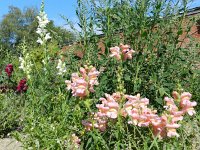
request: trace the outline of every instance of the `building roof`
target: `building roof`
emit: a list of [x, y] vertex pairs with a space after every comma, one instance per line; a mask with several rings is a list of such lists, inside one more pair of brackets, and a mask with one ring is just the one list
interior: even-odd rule
[[200, 7], [194, 7], [196, 8], [189, 9], [187, 12], [186, 16], [190, 16], [198, 14], [200, 14]]

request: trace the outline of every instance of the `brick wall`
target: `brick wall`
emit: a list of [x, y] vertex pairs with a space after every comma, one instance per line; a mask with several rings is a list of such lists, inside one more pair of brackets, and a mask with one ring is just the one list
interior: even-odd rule
[[[195, 42], [200, 42], [200, 13], [198, 14], [191, 15], [186, 17], [185, 22], [184, 20], [182, 27], [183, 25], [183, 30], [187, 30], [185, 29], [189, 26], [191, 26], [191, 28], [189, 32], [188, 33], [184, 31], [180, 37], [179, 38], [180, 41], [179, 46], [181, 46], [183, 48], [187, 48], [188, 44], [192, 41], [195, 40]], [[80, 50], [83, 49], [83, 45], [80, 43], [74, 43], [73, 45], [69, 46], [67, 46], [63, 47], [62, 52], [64, 52], [64, 53], [69, 50], [69, 49], [73, 47], [75, 49], [74, 52], [75, 56], [82, 58], [84, 54], [84, 50]], [[99, 54], [103, 54], [105, 51], [105, 46], [103, 42], [103, 36], [97, 44], [99, 51], [100, 49]], [[199, 16], [199, 21], [195, 22], [190, 22], [192, 16], [198, 18]], [[189, 38], [190, 35], [193, 38]], [[199, 22], [199, 27], [198, 25]], [[120, 36], [122, 36], [121, 34]]]

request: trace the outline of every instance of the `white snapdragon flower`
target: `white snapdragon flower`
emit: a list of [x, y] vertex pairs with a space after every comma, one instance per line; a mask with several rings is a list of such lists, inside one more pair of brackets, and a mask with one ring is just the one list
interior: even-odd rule
[[42, 45], [44, 43], [42, 39], [38, 37], [37, 43], [41, 44]]
[[45, 40], [48, 41], [46, 40], [51, 39], [50, 34], [51, 33], [47, 33], [45, 36]]
[[20, 67], [19, 68], [23, 70], [24, 70], [25, 66], [25, 62], [23, 58], [24, 57], [19, 57]]
[[37, 35], [38, 33], [39, 35], [37, 42], [38, 43], [42, 45], [48, 40], [51, 39], [50, 33], [47, 32], [46, 27], [49, 22], [50, 22], [47, 17], [47, 15], [42, 9], [39, 14], [39, 16], [37, 16], [38, 22], [38, 27], [36, 31]]
[[40, 12], [40, 16], [37, 16], [37, 18], [39, 22], [38, 21], [39, 25], [40, 28], [45, 28], [46, 26], [50, 21], [48, 19], [46, 13], [44, 16], [43, 13], [45, 12]]
[[29, 53], [26, 53], [26, 54], [23, 59], [23, 57], [19, 57], [20, 67], [19, 68], [23, 70], [27, 76], [28, 79], [30, 79], [31, 75], [30, 77], [30, 72], [31, 74], [33, 64], [31, 63]]
[[42, 2], [40, 11], [38, 17], [37, 15], [38, 25], [36, 32], [39, 36], [38, 35], [37, 43], [41, 44], [39, 45], [44, 45], [44, 56], [45, 56], [43, 60], [42, 61], [43, 65], [44, 65], [43, 69], [45, 72], [46, 73], [47, 73], [47, 69], [46, 67], [48, 66], [46, 66], [48, 63], [48, 50], [46, 45], [48, 40], [51, 39], [50, 33], [48, 32], [46, 28], [48, 23], [51, 22], [48, 19], [47, 15], [44, 10], [44, 0]]
[[65, 62], [64, 64], [61, 60], [60, 58], [58, 61], [58, 64], [56, 68], [58, 69], [58, 75], [61, 75], [66, 72]]
[[46, 63], [44, 59], [43, 58], [42, 62], [45, 66], [46, 64]]
[[37, 27], [36, 33], [37, 33], [41, 36], [43, 36], [43, 34], [46, 34], [47, 30], [46, 29], [38, 28]]

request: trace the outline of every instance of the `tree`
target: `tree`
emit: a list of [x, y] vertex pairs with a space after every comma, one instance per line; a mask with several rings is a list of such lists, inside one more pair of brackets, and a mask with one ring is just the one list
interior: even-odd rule
[[[18, 8], [13, 6], [9, 6], [9, 10], [8, 14], [4, 15], [3, 18], [2, 22], [0, 24], [0, 35], [1, 35], [0, 39], [0, 43], [3, 43], [3, 47], [10, 49], [15, 49], [18, 44], [24, 39], [24, 36], [26, 38], [26, 42], [29, 43], [29, 46], [36, 47], [38, 46], [37, 42], [38, 35], [36, 32], [36, 30], [38, 26], [38, 22], [37, 18], [36, 18], [39, 13], [38, 9], [34, 7], [25, 8], [23, 11]], [[47, 27], [53, 38], [58, 44], [60, 46], [66, 45], [75, 39], [75, 37], [73, 33], [63, 28], [55, 26], [53, 21], [50, 21], [50, 22]]]
[[66, 29], [59, 26], [55, 26], [53, 21], [50, 21], [47, 27], [49, 32], [50, 32], [52, 37], [53, 37], [52, 39], [56, 40], [59, 46], [62, 47], [68, 45], [74, 41], [75, 41], [76, 38], [74, 33], [70, 31], [69, 31]]
[[7, 48], [11, 48], [16, 46], [25, 36], [27, 40], [30, 44], [34, 44], [32, 43], [37, 37], [37, 33], [36, 35], [35, 31], [37, 27], [37, 22], [36, 17], [38, 13], [38, 11], [37, 9], [32, 7], [24, 9], [24, 11], [22, 11], [18, 8], [13, 6], [9, 6], [9, 13], [5, 15], [4, 16], [2, 21], [0, 24], [0, 28], [1, 40]]

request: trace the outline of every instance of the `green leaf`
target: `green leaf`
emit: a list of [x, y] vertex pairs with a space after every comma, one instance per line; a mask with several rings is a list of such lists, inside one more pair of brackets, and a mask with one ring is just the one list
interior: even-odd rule
[[163, 99], [162, 98], [158, 98], [155, 100], [158, 104], [163, 105]]
[[127, 75], [127, 73], [124, 77], [125, 80], [127, 81], [131, 81], [130, 75]]
[[160, 89], [159, 87], [159, 93], [161, 97], [164, 96], [165, 92], [165, 90], [162, 86]]

